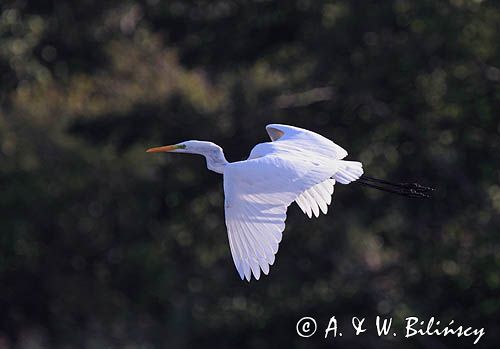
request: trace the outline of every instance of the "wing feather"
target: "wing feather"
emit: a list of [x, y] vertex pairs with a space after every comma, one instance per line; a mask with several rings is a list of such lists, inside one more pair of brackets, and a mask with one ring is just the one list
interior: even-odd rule
[[332, 199], [331, 195], [328, 191], [328, 182], [326, 181], [315, 186], [323, 198], [327, 205], [330, 205]]
[[343, 159], [348, 155], [347, 151], [329, 139], [312, 131], [293, 126], [278, 124], [270, 124], [266, 126], [266, 131], [273, 142], [276, 141], [282, 142], [283, 141], [293, 140], [294, 145], [300, 150], [307, 150], [328, 157], [338, 159]]
[[273, 265], [285, 227], [286, 213], [288, 206], [301, 196], [305, 212], [313, 211], [315, 215], [319, 215], [318, 199], [321, 206], [326, 206], [325, 196], [318, 191], [314, 191], [316, 201], [307, 190], [314, 186], [327, 180], [335, 173], [337, 164], [333, 161], [326, 158], [313, 162], [310, 155], [306, 154], [302, 157], [291, 156], [281, 148], [277, 147], [270, 150], [267, 155], [262, 156], [262, 149], [259, 157], [245, 161], [228, 164], [224, 171], [225, 210], [229, 244], [235, 265], [241, 278], [250, 281], [252, 274], [255, 279], [260, 279], [261, 273], [268, 274], [270, 265]]
[[305, 215], [307, 212], [307, 204], [304, 200], [301, 193], [301, 195], [298, 196], [296, 200], [295, 200], [298, 205]]
[[313, 212], [315, 217], [319, 217], [319, 208], [318, 204], [313, 196], [312, 192], [309, 190], [307, 190], [302, 193], [302, 194], [307, 200], [312, 209]]
[[328, 207], [332, 201], [332, 197], [334, 190], [335, 179], [330, 178], [308, 189], [303, 193], [295, 200], [299, 207], [302, 205], [306, 207], [309, 206], [309, 211], [303, 209], [303, 211], [310, 219], [312, 216], [312, 212], [317, 218], [319, 215], [319, 210], [315, 210], [318, 206], [325, 215], [328, 211]]
[[326, 200], [324, 199], [322, 195], [319, 191], [318, 186], [322, 185], [321, 184], [317, 184], [317, 185], [312, 187], [309, 191], [310, 191], [313, 197], [316, 201], [323, 214], [326, 214], [328, 209], [327, 206]]

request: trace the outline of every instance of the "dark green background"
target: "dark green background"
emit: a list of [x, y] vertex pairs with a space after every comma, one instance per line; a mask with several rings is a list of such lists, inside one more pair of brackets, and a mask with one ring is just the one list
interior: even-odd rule
[[[498, 348], [500, 295], [500, 170], [500, 2], [491, 0], [397, 1], [175, 1], [19, 0], [0, 3], [0, 348], [181, 348], [185, 347], [250, 348], [331, 346], [369, 348], [448, 348], [472, 346], [473, 338], [425, 337], [378, 339], [373, 329], [355, 338], [348, 326], [351, 316], [391, 316], [400, 330], [406, 316], [437, 317], [445, 324], [450, 321], [487, 329], [477, 347]], [[349, 151], [348, 159], [361, 160], [368, 175], [396, 180], [417, 181], [437, 188], [434, 200], [410, 200], [355, 185], [337, 186], [329, 215], [310, 220], [294, 205], [290, 208], [284, 238], [269, 276], [250, 283], [240, 281], [232, 261], [224, 227], [222, 177], [207, 170], [201, 156], [144, 154], [144, 148], [192, 139], [213, 140], [224, 148], [229, 161], [244, 159], [254, 144], [268, 140], [264, 128], [267, 123], [286, 123], [307, 128], [329, 137]], [[296, 321], [304, 315], [315, 316], [321, 328], [309, 339], [299, 338], [295, 332]], [[345, 325], [343, 338], [325, 340], [323, 331], [333, 314]]]

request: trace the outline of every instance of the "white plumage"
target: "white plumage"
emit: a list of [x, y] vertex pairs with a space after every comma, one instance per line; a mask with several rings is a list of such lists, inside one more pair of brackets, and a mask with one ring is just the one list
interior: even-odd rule
[[272, 141], [258, 144], [252, 150], [247, 160], [229, 163], [225, 159], [221, 148], [213, 143], [200, 141], [188, 141], [172, 146], [153, 148], [148, 152], [170, 151], [200, 154], [206, 156], [208, 168], [223, 175], [225, 200], [225, 216], [230, 248], [234, 263], [241, 278], [250, 281], [251, 277], [259, 280], [261, 272], [268, 274], [269, 266], [273, 265], [285, 226], [286, 212], [289, 205], [295, 201], [303, 212], [310, 217], [319, 216], [320, 211], [326, 214], [331, 203], [335, 183], [347, 184], [356, 180], [364, 173], [361, 162], [341, 160], [348, 155], [345, 150], [328, 139], [314, 132], [292, 126], [272, 124], [265, 127]]

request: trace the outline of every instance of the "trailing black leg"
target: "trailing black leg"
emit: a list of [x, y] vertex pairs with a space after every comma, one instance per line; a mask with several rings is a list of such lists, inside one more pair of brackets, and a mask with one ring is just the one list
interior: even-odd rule
[[408, 197], [413, 198], [430, 198], [430, 195], [426, 194], [434, 190], [433, 188], [423, 186], [417, 183], [397, 183], [371, 177], [363, 175], [358, 179], [357, 183], [373, 188], [384, 191]]

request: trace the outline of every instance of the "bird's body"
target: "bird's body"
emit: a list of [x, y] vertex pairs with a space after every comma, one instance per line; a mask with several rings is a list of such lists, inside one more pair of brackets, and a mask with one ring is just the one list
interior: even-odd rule
[[[347, 155], [347, 151], [330, 140], [311, 131], [287, 125], [271, 124], [266, 129], [272, 141], [258, 144], [252, 150], [247, 160], [229, 163], [225, 158], [221, 147], [211, 142], [199, 141], [189, 141], [170, 146], [149, 149], [148, 152], [180, 152], [204, 155], [209, 169], [223, 175], [225, 200], [225, 218], [232, 257], [241, 278], [250, 281], [252, 275], [259, 280], [261, 273], [268, 274], [269, 266], [273, 265], [285, 225], [287, 207], [295, 201], [306, 215], [319, 217], [320, 211], [326, 214], [336, 183], [347, 184], [359, 179], [364, 174], [361, 162], [343, 160]], [[396, 193], [409, 196], [411, 189], [397, 189]], [[378, 187], [364, 180], [367, 186]], [[390, 184], [396, 186], [404, 186], [407, 184]]]
[[[286, 125], [270, 125], [266, 127], [273, 141], [256, 145], [252, 150], [247, 160], [227, 164], [224, 171], [225, 216], [232, 256], [241, 278], [250, 280], [251, 274], [258, 280], [261, 270], [266, 274], [273, 263], [285, 226], [286, 212], [289, 205], [296, 201], [300, 208], [311, 217], [313, 213], [317, 218], [320, 210], [326, 213], [333, 193], [333, 186], [338, 179], [347, 184], [363, 174], [361, 162], [349, 162], [340, 160], [347, 155], [346, 151], [331, 141], [313, 132]], [[336, 178], [337, 173], [345, 173], [341, 178]]]
[[285, 225], [287, 207], [295, 201], [308, 217], [319, 216], [320, 211], [326, 213], [336, 181], [346, 184], [359, 178], [363, 172], [361, 163], [341, 160], [348, 154], [345, 150], [323, 136], [307, 130], [287, 125], [272, 124], [265, 127], [272, 141], [258, 144], [253, 148], [247, 160], [228, 163], [221, 148], [212, 142], [196, 141], [183, 142], [175, 146], [153, 148], [150, 152], [168, 151], [197, 153], [205, 156], [208, 169], [223, 174], [225, 201], [225, 217], [231, 252], [236, 267], [242, 279], [250, 280], [252, 274], [258, 280], [262, 270], [266, 275], [274, 261]]

